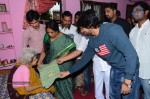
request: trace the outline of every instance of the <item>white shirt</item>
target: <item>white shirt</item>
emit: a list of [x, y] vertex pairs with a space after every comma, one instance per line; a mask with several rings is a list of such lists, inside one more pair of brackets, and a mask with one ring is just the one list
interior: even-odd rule
[[71, 24], [70, 29], [64, 27], [63, 29], [60, 25], [59, 28], [60, 32], [61, 32], [68, 35], [72, 38], [73, 38], [74, 42], [76, 45], [77, 46], [78, 46], [81, 40], [81, 36], [77, 31], [77, 27], [76, 27], [72, 25]]
[[137, 23], [136, 25], [131, 31], [129, 36], [130, 38], [130, 40], [132, 44], [136, 50], [136, 51], [138, 55], [140, 64], [139, 73], [139, 77], [145, 79], [150, 79], [150, 21], [148, 20], [144, 22], [140, 28], [139, 28]]
[[[93, 71], [105, 71], [110, 70], [110, 65], [107, 65], [109, 64], [98, 56], [96, 54], [93, 58]], [[81, 41], [78, 47], [77, 46], [77, 50], [79, 50], [83, 52], [84, 52], [87, 47], [89, 39], [88, 37], [84, 36], [82, 36], [81, 39]]]

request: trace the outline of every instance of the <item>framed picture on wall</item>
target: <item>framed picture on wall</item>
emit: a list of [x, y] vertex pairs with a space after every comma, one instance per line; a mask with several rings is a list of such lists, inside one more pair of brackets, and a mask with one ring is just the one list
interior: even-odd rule
[[6, 7], [6, 5], [4, 4], [0, 4], [0, 12], [7, 12]]
[[59, 21], [61, 18], [60, 11], [53, 11], [53, 20]]

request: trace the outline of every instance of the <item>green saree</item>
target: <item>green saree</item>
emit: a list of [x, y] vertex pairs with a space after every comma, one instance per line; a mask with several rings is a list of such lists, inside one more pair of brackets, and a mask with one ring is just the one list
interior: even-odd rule
[[[49, 63], [55, 59], [59, 58], [62, 54], [63, 56], [62, 51], [63, 51], [67, 48], [72, 44], [73, 44], [73, 40], [68, 36], [64, 34], [53, 41], [50, 41], [50, 40], [47, 36], [47, 32], [44, 38], [44, 43], [48, 41], [49, 42], [50, 42], [50, 47], [49, 51], [46, 52], [46, 54], [45, 58], [43, 62], [44, 64], [48, 64]], [[66, 77], [68, 78], [60, 79], [56, 79], [55, 83], [54, 84], [56, 89], [55, 96], [59, 99], [73, 99], [73, 87], [72, 78], [70, 77]], [[67, 71], [72, 65], [73, 62], [71, 61], [67, 61], [60, 65], [58, 65], [61, 72], [62, 71]], [[71, 52], [71, 49], [70, 50]]]

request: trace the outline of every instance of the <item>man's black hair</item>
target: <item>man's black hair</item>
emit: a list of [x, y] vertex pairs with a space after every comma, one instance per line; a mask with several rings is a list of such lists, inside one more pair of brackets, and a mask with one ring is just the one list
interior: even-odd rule
[[145, 10], [150, 10], [150, 8], [148, 4], [149, 3], [147, 3], [143, 1], [140, 1], [136, 2], [133, 6], [133, 8], [137, 6], [141, 6], [145, 12]]
[[68, 16], [72, 18], [72, 15], [70, 11], [64, 11], [62, 15], [62, 18], [64, 18], [64, 16]]
[[117, 10], [117, 5], [114, 3], [107, 3], [105, 6], [105, 8], [109, 8], [113, 10]]
[[100, 22], [99, 18], [95, 15], [95, 11], [93, 10], [86, 10], [88, 11], [84, 11], [79, 18], [77, 22], [77, 26], [79, 27], [92, 28], [90, 27], [96, 28], [100, 23]]
[[75, 16], [80, 16], [82, 12], [81, 11], [77, 11], [75, 14]]
[[33, 22], [31, 21], [36, 20], [36, 22], [39, 18], [40, 17], [38, 12], [34, 10], [29, 10], [26, 14], [26, 20], [29, 22]]

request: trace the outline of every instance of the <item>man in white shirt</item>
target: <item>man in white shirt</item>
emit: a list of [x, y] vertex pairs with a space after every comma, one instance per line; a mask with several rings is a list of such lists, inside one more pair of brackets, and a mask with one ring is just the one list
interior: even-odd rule
[[59, 28], [60, 32], [61, 32], [68, 35], [72, 38], [73, 38], [73, 39], [75, 43], [77, 47], [78, 45], [79, 44], [81, 39], [81, 35], [79, 33], [78, 35], [77, 29], [74, 25], [70, 24], [72, 23], [72, 15], [69, 11], [65, 11], [62, 15], [62, 20], [61, 18], [62, 23], [59, 25]]
[[150, 52], [149, 54], [150, 48], [150, 20], [148, 19], [149, 9], [149, 5], [147, 3], [140, 1], [138, 2], [136, 2], [133, 6], [133, 11], [132, 13], [133, 17], [137, 22], [137, 23], [133, 29], [131, 30], [130, 35], [130, 40], [132, 44], [136, 50], [137, 53], [139, 57], [140, 66], [139, 71], [139, 77], [140, 83], [143, 89], [144, 93], [143, 99], [150, 99]]

